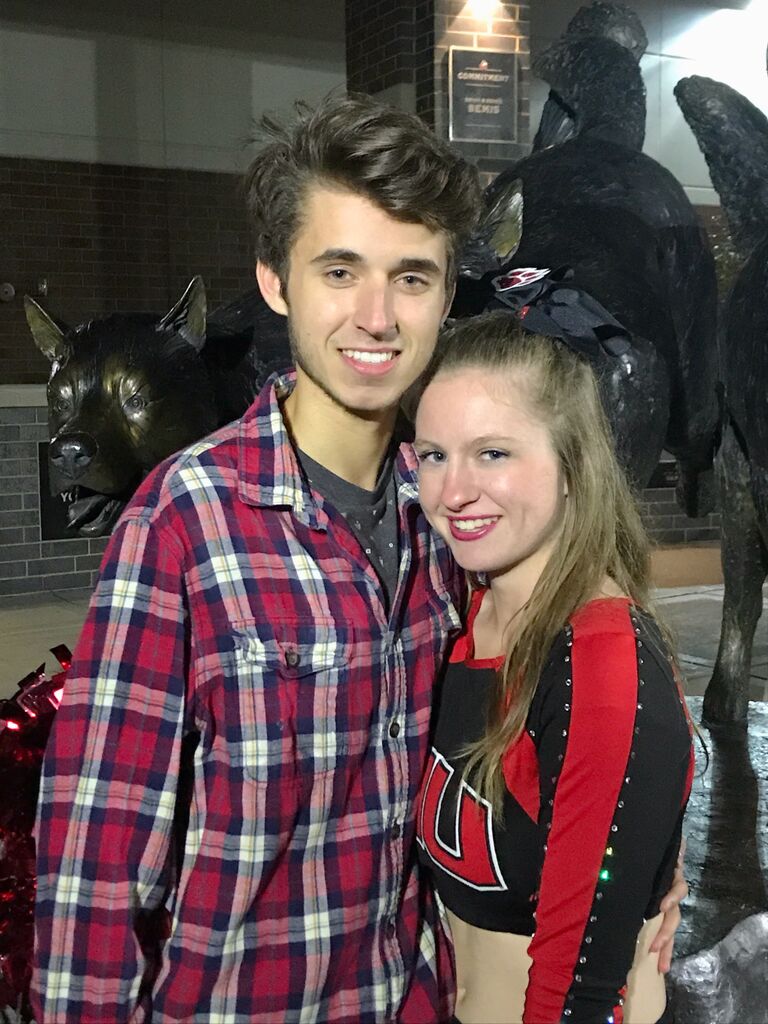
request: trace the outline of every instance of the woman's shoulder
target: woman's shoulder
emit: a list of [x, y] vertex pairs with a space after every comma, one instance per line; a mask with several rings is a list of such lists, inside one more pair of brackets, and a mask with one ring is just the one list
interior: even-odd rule
[[574, 611], [569, 618], [568, 628], [573, 640], [602, 635], [607, 636], [634, 636], [638, 627], [638, 611], [632, 599], [625, 595], [601, 595], [591, 599]]
[[675, 679], [674, 661], [663, 630], [649, 612], [641, 608], [627, 595], [594, 598], [581, 606], [571, 617], [566, 631], [568, 638], [568, 661], [573, 683], [574, 698], [596, 703], [625, 703], [631, 711], [638, 700], [637, 687], [647, 685], [655, 692], [657, 682], [665, 691]]

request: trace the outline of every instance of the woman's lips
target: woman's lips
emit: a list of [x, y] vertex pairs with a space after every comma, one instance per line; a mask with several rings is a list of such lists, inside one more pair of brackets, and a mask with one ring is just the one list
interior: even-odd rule
[[[459, 519], [455, 518], [447, 520], [452, 538], [465, 542], [477, 540], [486, 536], [497, 524], [499, 517], [467, 517]], [[459, 527], [459, 523], [464, 524]]]

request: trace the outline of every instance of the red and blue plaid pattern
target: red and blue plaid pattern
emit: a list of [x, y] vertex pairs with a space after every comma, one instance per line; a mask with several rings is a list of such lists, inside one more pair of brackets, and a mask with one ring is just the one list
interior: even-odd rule
[[[450, 1017], [453, 970], [437, 913], [414, 856], [414, 807], [426, 758], [432, 689], [450, 632], [458, 627], [458, 577], [443, 546], [431, 535], [416, 502], [414, 456], [404, 447], [396, 460], [402, 544], [399, 582], [389, 619], [377, 576], [342, 517], [307, 487], [288, 438], [277, 401], [292, 384], [287, 377], [269, 383], [244, 417], [160, 466], [142, 486], [111, 539], [46, 755], [38, 814], [38, 891], [33, 1005], [43, 1024], [117, 1024], [125, 1021], [289, 1024], [293, 1022], [435, 1022]], [[139, 936], [157, 929], [157, 915], [167, 917], [166, 938], [158, 961]]]

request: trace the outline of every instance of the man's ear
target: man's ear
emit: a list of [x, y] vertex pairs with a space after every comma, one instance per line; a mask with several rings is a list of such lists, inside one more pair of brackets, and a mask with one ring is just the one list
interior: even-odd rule
[[456, 294], [457, 283], [455, 279], [451, 286], [446, 288], [446, 297], [441, 324], [443, 326], [448, 316]]
[[277, 273], [270, 267], [261, 261], [257, 261], [255, 275], [262, 296], [272, 310], [280, 315], [287, 316], [288, 312], [287, 304], [283, 296], [281, 281]]

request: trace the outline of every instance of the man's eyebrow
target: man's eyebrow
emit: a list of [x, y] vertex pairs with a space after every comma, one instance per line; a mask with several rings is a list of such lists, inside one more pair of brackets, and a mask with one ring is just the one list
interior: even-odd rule
[[359, 253], [343, 248], [329, 248], [311, 260], [311, 264], [317, 264], [333, 262], [338, 262], [352, 264], [360, 264], [364, 262], [363, 258]]
[[407, 257], [400, 260], [395, 268], [395, 273], [401, 273], [407, 271], [414, 271], [438, 275], [442, 275], [443, 271], [435, 261], [429, 258], [411, 257]]

